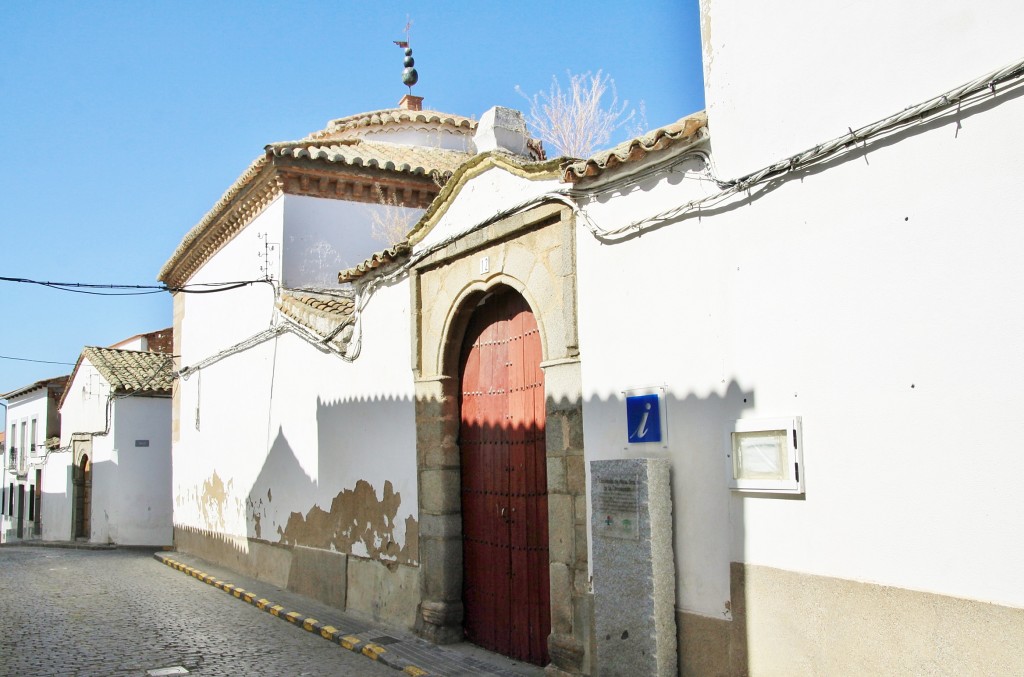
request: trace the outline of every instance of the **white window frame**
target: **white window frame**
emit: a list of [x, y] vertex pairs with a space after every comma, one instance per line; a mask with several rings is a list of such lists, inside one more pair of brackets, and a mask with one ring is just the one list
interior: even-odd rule
[[[803, 460], [802, 422], [799, 416], [794, 417], [762, 419], [740, 419], [733, 421], [726, 433], [725, 447], [726, 451], [726, 462], [730, 489], [739, 492], [779, 494], [805, 494], [805, 474]], [[744, 476], [737, 468], [737, 450], [741, 442], [741, 438], [756, 439], [758, 433], [764, 433], [764, 438], [778, 436], [778, 432], [784, 432], [785, 446], [779, 450], [785, 456], [780, 465], [780, 477], [776, 478]]]

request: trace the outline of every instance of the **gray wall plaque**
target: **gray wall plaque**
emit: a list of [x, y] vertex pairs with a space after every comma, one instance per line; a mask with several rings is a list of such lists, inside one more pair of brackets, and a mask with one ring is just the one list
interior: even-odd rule
[[663, 677], [677, 676], [677, 640], [675, 616], [675, 575], [670, 474], [671, 462], [667, 459], [624, 459], [591, 462], [592, 534], [597, 676], [636, 675]]
[[596, 503], [600, 512], [597, 522], [602, 536], [613, 538], [639, 539], [639, 475], [628, 476], [595, 479], [594, 488]]

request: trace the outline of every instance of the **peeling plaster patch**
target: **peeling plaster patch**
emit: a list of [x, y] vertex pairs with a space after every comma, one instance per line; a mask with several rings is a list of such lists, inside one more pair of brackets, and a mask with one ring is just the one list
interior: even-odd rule
[[201, 495], [199, 499], [199, 506], [206, 528], [213, 530], [226, 528], [225, 511], [228, 494], [233, 485], [233, 481], [229, 480], [226, 486], [215, 470], [210, 479], [204, 482]]
[[418, 564], [418, 524], [412, 515], [405, 519], [405, 544], [400, 546], [394, 534], [395, 519], [401, 502], [401, 495], [395, 492], [391, 482], [386, 480], [382, 499], [378, 499], [375, 490], [367, 481], [359, 480], [353, 489], [342, 490], [332, 501], [329, 513], [315, 505], [304, 516], [297, 512], [292, 512], [284, 529], [278, 528], [282, 543], [332, 550], [400, 564]]
[[710, 80], [711, 72], [715, 54], [714, 47], [711, 40], [711, 4], [709, 0], [700, 0], [699, 6], [700, 18], [700, 23], [704, 69], [705, 91]]

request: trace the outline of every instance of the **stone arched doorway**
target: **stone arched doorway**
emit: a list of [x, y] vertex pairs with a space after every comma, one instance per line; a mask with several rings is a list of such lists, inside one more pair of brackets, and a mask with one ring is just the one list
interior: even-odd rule
[[[463, 462], [460, 446], [463, 342], [478, 309], [487, 305], [491, 296], [514, 290], [532, 311], [539, 329], [543, 371], [544, 460], [546, 465], [547, 547], [550, 632], [547, 638], [547, 675], [589, 675], [589, 632], [592, 604], [587, 577], [586, 477], [582, 441], [582, 390], [576, 324], [575, 285], [575, 239], [571, 212], [562, 205], [543, 205], [497, 222], [439, 248], [419, 260], [410, 272], [415, 305], [413, 330], [421, 571], [421, 599], [417, 630], [420, 635], [439, 643], [463, 641], [473, 625], [471, 600], [464, 598], [464, 529], [469, 515], [463, 512], [462, 480]], [[501, 504], [490, 506], [500, 518]]]
[[542, 347], [536, 319], [523, 297], [505, 286], [487, 294], [473, 312], [462, 342], [459, 373], [461, 488], [464, 628], [467, 640], [512, 658], [542, 665], [548, 662], [547, 642], [550, 626], [547, 483], [546, 478], [544, 373], [541, 368]]

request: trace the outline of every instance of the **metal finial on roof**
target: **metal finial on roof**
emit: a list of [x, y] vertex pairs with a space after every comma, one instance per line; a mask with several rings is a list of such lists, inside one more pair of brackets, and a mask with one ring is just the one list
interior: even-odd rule
[[412, 94], [412, 87], [418, 82], [418, 74], [414, 66], [415, 63], [410, 45], [411, 20], [407, 20], [407, 24], [405, 28], [406, 39], [403, 41], [394, 41], [396, 45], [404, 49], [404, 69], [402, 73], [402, 83], [409, 87], [409, 93]]

